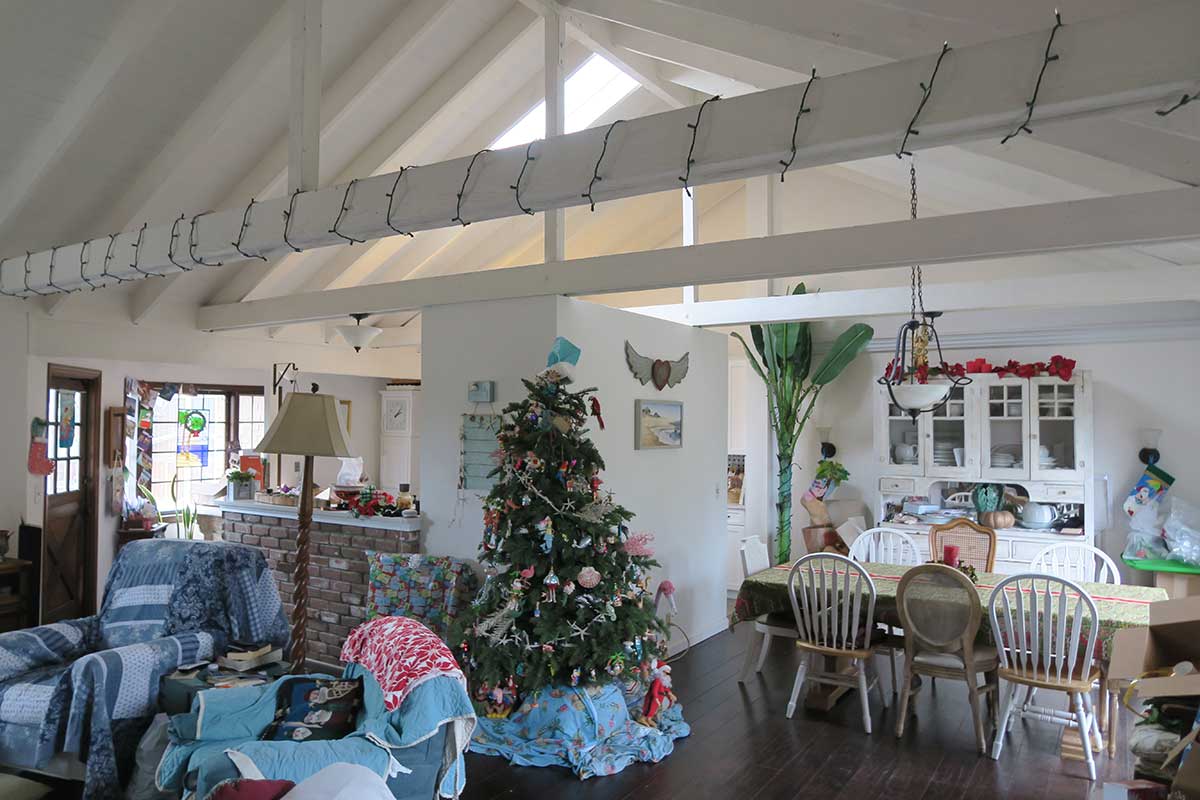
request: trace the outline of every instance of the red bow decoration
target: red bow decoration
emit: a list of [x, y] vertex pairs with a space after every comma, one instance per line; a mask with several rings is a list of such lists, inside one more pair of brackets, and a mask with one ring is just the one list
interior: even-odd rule
[[972, 374], [982, 374], [992, 372], [993, 366], [988, 362], [986, 358], [977, 358], [968, 361], [966, 364], [966, 372]]

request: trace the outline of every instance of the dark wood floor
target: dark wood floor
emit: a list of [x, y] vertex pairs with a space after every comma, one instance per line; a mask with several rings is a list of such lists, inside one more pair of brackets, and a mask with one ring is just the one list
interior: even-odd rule
[[[634, 765], [615, 776], [580, 781], [563, 768], [515, 767], [498, 758], [468, 754], [468, 784], [463, 800], [570, 797], [585, 800], [651, 800], [717, 798], [776, 800], [780, 798], [819, 798], [859, 800], [870, 798], [1007, 798], [1025, 800], [1100, 797], [1100, 781], [1131, 778], [1132, 764], [1123, 749], [1113, 761], [1098, 755], [1099, 783], [1090, 784], [1083, 762], [1063, 761], [1057, 753], [1061, 727], [1024, 720], [1015, 724], [999, 762], [976, 755], [963, 684], [939, 680], [934, 692], [927, 684], [916, 699], [916, 712], [902, 741], [894, 738], [894, 708], [879, 709], [877, 693], [872, 691], [874, 733], [863, 734], [857, 695], [849, 694], [828, 715], [800, 710], [791, 721], [783, 715], [794, 675], [796, 654], [787, 644], [776, 642], [764, 671], [744, 684], [736, 683], [750, 629], [743, 624], [735, 633], [723, 633], [702, 643], [673, 666], [675, 687], [693, 735], [676, 743], [675, 752], [659, 764]], [[884, 668], [885, 690], [891, 686]]]

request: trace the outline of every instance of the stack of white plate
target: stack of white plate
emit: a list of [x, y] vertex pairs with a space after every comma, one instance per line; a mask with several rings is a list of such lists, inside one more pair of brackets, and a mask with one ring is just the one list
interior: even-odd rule
[[1057, 468], [1057, 461], [1053, 456], [1041, 455], [1039, 458], [1039, 466], [1043, 469], [1053, 469]]
[[1016, 457], [1010, 453], [997, 451], [991, 454], [991, 467], [996, 468], [1008, 469], [1017, 467]]
[[934, 446], [934, 463], [939, 466], [945, 466], [952, 467], [957, 466], [953, 451], [957, 445], [952, 442], [936, 442]]

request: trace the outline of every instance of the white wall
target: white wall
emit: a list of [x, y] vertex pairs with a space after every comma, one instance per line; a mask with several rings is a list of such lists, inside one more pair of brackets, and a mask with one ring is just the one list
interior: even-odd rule
[[[678, 589], [679, 621], [695, 642], [720, 631], [725, 627], [725, 483], [727, 411], [727, 345], [722, 335], [668, 323], [581, 301], [557, 297], [437, 307], [426, 310], [423, 323], [421, 457], [422, 509], [429, 518], [426, 551], [474, 559], [482, 531], [480, 498], [457, 492], [460, 415], [473, 409], [465, 400], [468, 381], [497, 380], [497, 409], [526, 395], [519, 381], [541, 370], [555, 334], [567, 337], [583, 350], [575, 381], [580, 386], [597, 386], [607, 428], [601, 432], [593, 422], [589, 427], [607, 466], [603, 478], [618, 501], [637, 515], [631, 528], [655, 532], [657, 556], [662, 565], [657, 578], [669, 578]], [[635, 451], [633, 447], [633, 400], [657, 396], [684, 401], [684, 448], [668, 451]], [[624, 363], [623, 341], [627, 338], [644, 354], [674, 359], [690, 351], [690, 374], [682, 384], [659, 393], [636, 382]]]

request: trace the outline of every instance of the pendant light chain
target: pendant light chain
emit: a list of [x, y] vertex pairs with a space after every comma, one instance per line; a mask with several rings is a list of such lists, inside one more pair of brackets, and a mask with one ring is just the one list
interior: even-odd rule
[[[920, 264], [916, 264], [911, 269], [912, 298], [911, 303], [911, 317], [916, 320], [918, 309], [924, 316], [923, 291], [923, 279], [922, 268]], [[918, 217], [918, 194], [915, 161], [915, 156], [910, 156], [910, 198], [911, 218], [914, 222]]]

